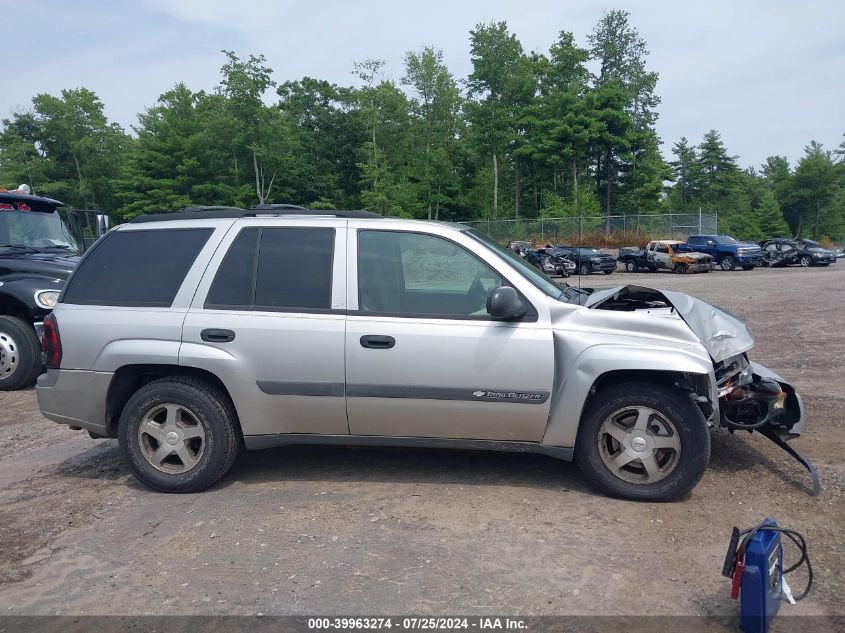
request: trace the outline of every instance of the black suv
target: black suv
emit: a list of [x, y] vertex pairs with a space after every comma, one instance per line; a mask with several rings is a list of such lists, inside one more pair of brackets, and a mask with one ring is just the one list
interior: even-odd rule
[[825, 249], [817, 242], [804, 238], [774, 238], [761, 241], [760, 245], [762, 250], [764, 264], [771, 267], [792, 265], [796, 264], [805, 267], [820, 265], [825, 266], [836, 262], [836, 253], [832, 250]]
[[44, 319], [54, 306], [65, 281], [75, 266], [85, 245], [93, 241], [108, 225], [106, 216], [97, 216], [96, 227], [82, 230], [86, 213], [66, 209], [64, 215], [60, 214], [63, 203], [53, 199], [30, 195], [27, 187], [12, 191], [0, 191], [0, 390], [13, 390], [31, 386], [42, 369], [40, 338]]
[[577, 247], [565, 245], [557, 245], [552, 248], [552, 254], [559, 256], [566, 256], [576, 264], [576, 269], [580, 275], [588, 275], [594, 272], [602, 272], [605, 274], [611, 274], [616, 270], [617, 264], [616, 260], [611, 256], [596, 249], [591, 247]]

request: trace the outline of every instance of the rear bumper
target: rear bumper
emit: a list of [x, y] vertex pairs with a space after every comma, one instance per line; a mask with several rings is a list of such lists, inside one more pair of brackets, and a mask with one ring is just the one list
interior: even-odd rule
[[36, 389], [37, 400], [42, 414], [49, 419], [57, 423], [81, 427], [99, 435], [108, 436], [109, 432], [106, 421], [106, 408], [107, 392], [114, 373], [76, 370], [49, 369], [38, 378]]

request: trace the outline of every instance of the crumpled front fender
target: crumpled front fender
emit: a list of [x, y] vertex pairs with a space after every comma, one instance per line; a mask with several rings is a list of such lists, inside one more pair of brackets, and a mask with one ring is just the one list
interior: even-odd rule
[[[549, 423], [542, 444], [567, 447], [574, 446], [583, 409], [591, 388], [602, 375], [612, 371], [657, 371], [708, 376], [709, 399], [716, 410], [714, 419], [718, 419], [718, 399], [712, 362], [706, 355], [689, 350], [646, 344], [632, 345], [600, 343], [588, 346], [575, 356], [572, 362], [559, 364], [560, 373], [556, 378]], [[556, 359], [573, 358], [566, 348], [568, 342], [567, 337], [556, 334], [555, 339]]]

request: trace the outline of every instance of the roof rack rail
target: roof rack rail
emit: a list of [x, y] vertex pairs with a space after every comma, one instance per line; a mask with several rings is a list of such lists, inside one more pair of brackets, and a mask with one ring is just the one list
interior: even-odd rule
[[202, 207], [187, 207], [174, 212], [164, 212], [141, 215], [132, 219], [130, 223], [139, 223], [199, 219], [236, 219], [241, 217], [302, 215], [318, 217], [328, 217], [354, 219], [372, 219], [385, 217], [376, 213], [362, 210], [312, 210], [300, 208], [259, 208], [243, 209], [234, 207], [218, 206], [204, 206]]
[[303, 206], [287, 203], [264, 203], [255, 205], [249, 208], [253, 210], [303, 210], [308, 211], [309, 209]]

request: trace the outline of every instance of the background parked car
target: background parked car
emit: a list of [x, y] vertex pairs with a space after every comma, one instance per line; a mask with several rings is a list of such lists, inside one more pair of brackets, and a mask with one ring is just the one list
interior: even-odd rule
[[647, 256], [647, 251], [645, 247], [622, 247], [619, 251], [617, 261], [624, 265], [626, 272], [638, 272], [642, 270], [655, 271], [654, 265], [650, 263]]
[[717, 265], [723, 270], [730, 271], [739, 266], [744, 270], [751, 270], [756, 266], [762, 264], [762, 252], [759, 245], [751, 243], [743, 243], [730, 236], [724, 235], [690, 235], [686, 242], [695, 251], [704, 253], [713, 257]]
[[657, 240], [649, 243], [646, 250], [648, 261], [653, 270], [667, 269], [677, 273], [685, 273], [708, 272], [712, 270], [714, 263], [713, 257], [705, 253], [695, 252], [684, 242], [676, 240]]
[[799, 262], [802, 266], [821, 265], [828, 265], [836, 262], [836, 251], [822, 247], [820, 243], [813, 240], [801, 237], [796, 237], [793, 241], [799, 249], [803, 250], [809, 257], [809, 261], [803, 258], [799, 258]]
[[837, 261], [835, 252], [821, 247], [817, 242], [800, 238], [795, 239], [785, 238], [773, 238], [759, 242], [763, 252], [763, 260], [765, 265], [773, 267], [777, 266], [798, 265], [805, 267], [817, 265], [828, 265]]
[[553, 248], [541, 249], [535, 252], [539, 262], [538, 268], [549, 275], [556, 275], [564, 277], [568, 277], [576, 272], [576, 264], [565, 254], [555, 253]]
[[560, 256], [566, 256], [574, 262], [579, 275], [588, 275], [594, 272], [602, 272], [605, 274], [612, 274], [616, 269], [616, 260], [608, 254], [591, 247], [577, 247], [565, 245], [557, 245], [552, 248], [552, 254]]

